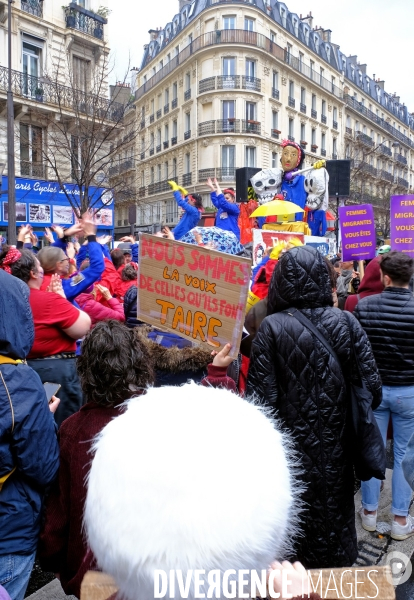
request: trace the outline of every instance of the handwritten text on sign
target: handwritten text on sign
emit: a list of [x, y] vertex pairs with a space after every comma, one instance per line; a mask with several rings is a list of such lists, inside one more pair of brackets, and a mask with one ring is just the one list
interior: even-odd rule
[[391, 239], [392, 249], [405, 253], [414, 258], [414, 195], [405, 195], [401, 196], [391, 196]]
[[139, 259], [138, 319], [150, 324], [167, 330], [187, 339], [205, 344], [214, 349], [220, 349], [229, 341], [232, 345], [232, 355], [236, 356], [240, 342], [250, 275], [250, 260], [180, 242], [159, 238], [146, 234], [140, 234]]
[[342, 251], [343, 261], [362, 260], [375, 258], [376, 250], [376, 232], [373, 209], [372, 205], [366, 204], [365, 205], [347, 206], [339, 207], [339, 214], [342, 242]]

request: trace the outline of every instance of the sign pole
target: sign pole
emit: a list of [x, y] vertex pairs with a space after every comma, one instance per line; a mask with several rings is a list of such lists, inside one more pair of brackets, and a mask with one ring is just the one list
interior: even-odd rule
[[12, 43], [12, 6], [13, 0], [9, 0], [8, 5], [8, 79], [7, 102], [7, 164], [8, 186], [8, 243], [15, 246], [17, 242], [16, 227], [16, 209], [15, 186], [15, 164], [14, 141], [14, 110], [12, 84], [12, 57], [11, 53]]

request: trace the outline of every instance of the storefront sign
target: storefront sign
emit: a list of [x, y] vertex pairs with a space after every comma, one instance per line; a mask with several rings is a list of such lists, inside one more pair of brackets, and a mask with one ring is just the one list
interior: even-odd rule
[[400, 251], [409, 255], [414, 258], [414, 195], [405, 195], [401, 196], [391, 196], [391, 244], [392, 250]]
[[342, 257], [343, 261], [366, 260], [375, 258], [376, 252], [376, 229], [372, 205], [367, 204], [363, 205], [351, 205], [339, 207], [339, 215], [342, 244]]
[[239, 350], [250, 278], [251, 262], [247, 259], [184, 243], [160, 238], [146, 234], [140, 234], [139, 257], [138, 319], [159, 328], [176, 334], [181, 337], [218, 351], [227, 343], [232, 343], [231, 355], [236, 358]]

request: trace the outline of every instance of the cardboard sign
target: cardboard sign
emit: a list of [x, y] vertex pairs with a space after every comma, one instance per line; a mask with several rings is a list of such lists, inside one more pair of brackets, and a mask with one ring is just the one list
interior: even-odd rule
[[239, 350], [250, 278], [251, 260], [189, 244], [165, 239], [146, 234], [140, 234], [139, 253], [139, 279], [137, 305], [138, 311], [138, 319], [159, 328], [176, 334], [190, 341], [202, 344], [210, 349], [219, 351], [227, 342], [232, 344], [231, 356], [236, 358]]
[[372, 205], [367, 204], [363, 205], [351, 205], [339, 207], [339, 214], [342, 244], [342, 253], [343, 261], [363, 260], [375, 258], [376, 252], [376, 228], [374, 218], [374, 214]]
[[268, 231], [259, 229], [253, 229], [253, 267], [260, 263], [265, 254], [266, 250], [270, 247], [271, 248], [275, 247], [280, 241], [287, 242], [293, 238], [299, 239], [304, 245], [305, 241], [305, 237], [303, 233], [289, 232]]
[[400, 251], [409, 255], [414, 258], [414, 195], [404, 195], [400, 196], [391, 196], [391, 242], [392, 250]]

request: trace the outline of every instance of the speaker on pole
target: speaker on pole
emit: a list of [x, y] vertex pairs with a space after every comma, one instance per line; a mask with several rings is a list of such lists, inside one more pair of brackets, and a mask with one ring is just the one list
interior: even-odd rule
[[329, 174], [329, 197], [340, 196], [349, 196], [350, 192], [350, 178], [351, 160], [326, 160], [326, 168]]
[[240, 203], [244, 202], [248, 202], [248, 188], [250, 185], [250, 178], [254, 176], [258, 172], [262, 170], [260, 168], [250, 167], [246, 167], [242, 168], [236, 169], [236, 202]]

